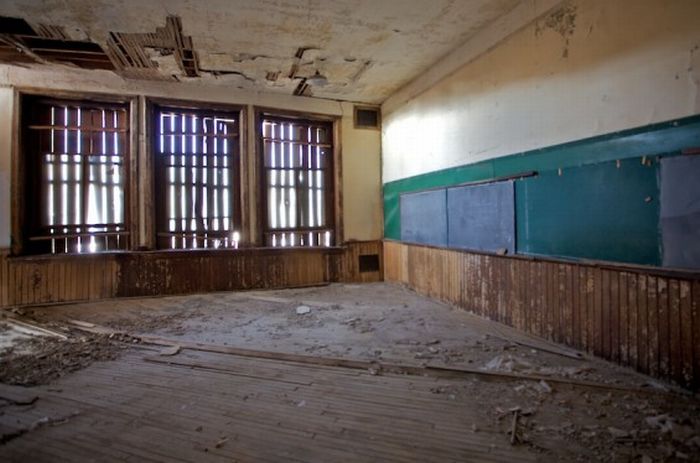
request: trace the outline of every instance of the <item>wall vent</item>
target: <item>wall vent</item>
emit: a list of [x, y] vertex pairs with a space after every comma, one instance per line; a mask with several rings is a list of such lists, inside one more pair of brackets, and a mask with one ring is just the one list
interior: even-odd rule
[[354, 122], [355, 128], [379, 129], [381, 120], [379, 108], [371, 107], [355, 106], [354, 111]]
[[369, 255], [359, 255], [359, 273], [376, 272], [380, 271], [380, 262], [378, 254], [371, 254]]

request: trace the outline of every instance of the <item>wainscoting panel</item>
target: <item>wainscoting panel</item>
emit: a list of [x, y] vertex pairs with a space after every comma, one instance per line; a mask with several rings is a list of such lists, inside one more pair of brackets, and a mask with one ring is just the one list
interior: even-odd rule
[[[298, 287], [335, 282], [365, 282], [382, 280], [382, 242], [378, 241], [350, 242], [338, 248], [290, 249], [247, 249], [219, 251], [183, 251], [115, 253], [111, 254], [11, 257], [8, 249], [0, 250], [0, 307], [36, 305], [64, 302], [94, 300], [116, 297], [151, 296], [252, 289]], [[360, 267], [360, 256], [376, 256], [377, 268], [363, 271]]]
[[422, 294], [456, 305], [479, 315], [541, 337], [585, 351], [606, 359], [696, 390], [700, 388], [700, 276], [696, 273], [674, 272], [653, 269], [536, 259], [517, 256], [503, 256], [384, 241], [384, 276], [386, 281], [402, 283]]

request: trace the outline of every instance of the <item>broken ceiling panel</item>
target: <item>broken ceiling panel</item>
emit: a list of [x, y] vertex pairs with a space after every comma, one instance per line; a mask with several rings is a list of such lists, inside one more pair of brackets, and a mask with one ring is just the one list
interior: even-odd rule
[[[182, 77], [199, 77], [199, 67], [197, 55], [194, 49], [191, 37], [183, 35], [180, 17], [170, 15], [166, 19], [166, 26], [156, 28], [155, 33], [127, 33], [111, 32], [107, 42], [107, 52], [117, 65], [118, 72], [126, 77], [158, 79], [168, 79]], [[173, 58], [177, 66], [177, 70], [172, 67]], [[163, 63], [162, 69], [158, 63]], [[154, 54], [155, 49], [158, 53]]]
[[28, 22], [21, 18], [5, 17], [0, 16], [0, 33], [3, 34], [17, 36], [36, 36], [37, 34], [34, 29], [30, 26]]
[[[303, 95], [311, 92], [313, 96], [378, 104], [400, 87], [426, 70], [432, 63], [469, 39], [497, 18], [510, 11], [523, 0], [433, 0], [429, 2], [394, 0], [171, 0], [165, 2], [130, 0], [111, 2], [100, 0], [1, 0], [0, 5], [0, 33], [4, 39], [0, 44], [0, 60], [15, 63], [70, 64], [101, 69], [111, 68], [123, 78], [138, 79], [180, 80], [194, 84], [233, 86], [262, 92], [297, 93], [303, 88]], [[47, 50], [34, 52], [25, 44], [7, 40], [8, 36], [55, 40]], [[65, 57], [58, 50], [70, 42], [89, 43], [100, 48], [84, 50], [74, 44]], [[328, 81], [324, 86], [304, 85], [317, 71]]]
[[37, 36], [48, 39], [63, 40], [71, 40], [71, 37], [69, 37], [61, 26], [48, 25], [39, 23], [31, 25]]
[[310, 77], [318, 72], [326, 77], [329, 84], [342, 85], [350, 85], [359, 79], [367, 68], [371, 65], [371, 61], [365, 59], [348, 62], [341, 58], [323, 58], [316, 61], [301, 65], [297, 72], [297, 76]]
[[[200, 53], [200, 66], [201, 70], [215, 73], [238, 72], [247, 76], [262, 84], [267, 80], [268, 73], [277, 74], [285, 74], [290, 69], [293, 57], [246, 56], [238, 56], [225, 53]], [[272, 82], [276, 81], [277, 79], [272, 80]]]
[[33, 25], [21, 18], [5, 17], [0, 17], [0, 61], [14, 63], [49, 63], [70, 64], [89, 69], [115, 69], [111, 61], [98, 44], [87, 41], [70, 40], [60, 26], [37, 24]]

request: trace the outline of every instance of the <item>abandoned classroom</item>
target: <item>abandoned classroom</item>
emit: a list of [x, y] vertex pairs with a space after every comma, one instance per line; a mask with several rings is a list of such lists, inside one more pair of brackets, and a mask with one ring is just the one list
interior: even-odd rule
[[0, 462], [670, 462], [700, 459], [700, 0], [128, 0], [4, 0], [0, 2]]

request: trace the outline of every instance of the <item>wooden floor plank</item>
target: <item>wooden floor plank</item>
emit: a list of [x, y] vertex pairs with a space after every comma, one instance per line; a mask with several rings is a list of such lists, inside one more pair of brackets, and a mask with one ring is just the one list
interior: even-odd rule
[[[60, 380], [50, 391], [42, 389], [38, 407], [30, 413], [16, 411], [2, 415], [0, 422], [15, 419], [21, 412], [28, 423], [48, 412], [57, 416], [76, 410], [81, 412], [63, 425], [32, 431], [2, 447], [0, 454], [9, 461], [20, 461], [27, 458], [37, 462], [62, 460], [73, 461], [84, 459], [137, 461], [175, 461], [291, 461], [393, 461], [397, 462], [426, 461], [535, 461], [535, 456], [523, 448], [510, 446], [506, 437], [496, 429], [473, 433], [469, 427], [478, 420], [478, 404], [456, 404], [430, 391], [437, 385], [448, 383], [440, 378], [392, 375], [379, 376], [332, 366], [295, 364], [267, 359], [243, 358], [229, 354], [198, 352], [177, 355], [186, 366], [144, 362], [149, 353], [132, 351], [116, 361], [99, 363]], [[217, 365], [218, 369], [201, 370], [188, 368], [186, 362]], [[229, 439], [217, 449], [215, 444], [222, 439]]]

